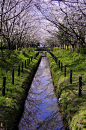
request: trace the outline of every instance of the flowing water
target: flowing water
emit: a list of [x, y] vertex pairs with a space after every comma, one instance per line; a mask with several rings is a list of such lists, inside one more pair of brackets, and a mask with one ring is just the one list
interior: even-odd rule
[[53, 86], [50, 72], [49, 63], [47, 57], [43, 57], [41, 61], [38, 69], [33, 80], [30, 90], [29, 90], [27, 98], [25, 104], [24, 112], [18, 127], [19, 130], [64, 130], [63, 124], [61, 119], [58, 106], [57, 99], [54, 94], [53, 89], [54, 89]]

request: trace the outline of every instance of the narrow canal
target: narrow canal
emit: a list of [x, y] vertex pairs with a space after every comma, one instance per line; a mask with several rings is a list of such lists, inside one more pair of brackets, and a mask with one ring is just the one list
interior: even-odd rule
[[18, 129], [21, 130], [64, 130], [63, 124], [61, 119], [57, 102], [57, 99], [54, 94], [53, 89], [54, 89], [53, 86], [50, 72], [49, 63], [47, 57], [42, 57], [42, 59], [40, 63], [39, 67], [36, 73], [30, 89], [28, 93], [28, 95], [25, 104], [23, 115], [19, 124]]

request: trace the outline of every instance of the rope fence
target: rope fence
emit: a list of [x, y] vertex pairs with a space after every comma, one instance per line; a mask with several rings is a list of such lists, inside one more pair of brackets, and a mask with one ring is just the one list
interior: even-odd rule
[[11, 82], [14, 86], [15, 81], [15, 77], [14, 74], [17, 69], [17, 75], [20, 76], [21, 71], [23, 74], [24, 70], [23, 69], [27, 67], [28, 63], [29, 65], [31, 61], [32, 63], [32, 60], [36, 58], [39, 54], [39, 53], [38, 51], [35, 55], [28, 58], [26, 62], [26, 59], [24, 64], [22, 61], [21, 67], [19, 64], [18, 67], [16, 69], [12, 69], [12, 76], [9, 80], [10, 81], [6, 82], [7, 78], [9, 78], [11, 75], [10, 74], [8, 75], [6, 76], [8, 77], [4, 76], [3, 75], [3, 80], [1, 81], [2, 83], [2, 88], [0, 92], [2, 91], [2, 96], [5, 96], [6, 85]]
[[53, 53], [48, 51], [51, 55], [58, 66], [60, 69], [61, 67], [61, 71], [63, 71], [63, 66], [64, 68], [64, 76], [65, 78], [67, 74], [67, 70], [68, 71], [70, 75], [69, 80], [71, 85], [73, 81], [73, 77], [74, 75], [76, 79], [77, 77], [78, 83], [78, 85], [76, 82], [76, 84], [78, 87], [78, 96], [80, 97], [82, 95], [82, 91], [84, 91], [82, 88], [82, 86], [83, 82], [85, 86], [86, 84], [86, 82], [85, 84], [83, 80], [82, 82], [82, 76], [80, 76], [78, 77], [77, 75], [73, 74], [72, 68], [70, 71], [65, 64], [64, 67], [62, 62], [59, 62], [61, 61], [57, 58], [59, 57], [56, 57]]
[[[7, 71], [5, 68], [4, 70], [6, 73], [5, 72], [6, 76], [0, 76], [0, 89], [1, 87], [0, 92], [0, 96], [3, 96], [3, 98], [6, 94], [6, 85], [10, 83], [13, 85], [15, 84], [15, 76], [14, 75], [16, 71], [17, 73], [16, 72], [17, 76], [20, 76], [21, 72], [23, 73], [24, 72], [24, 68], [26, 68], [28, 64], [29, 65], [32, 61], [33, 59], [37, 59], [36, 58], [39, 54], [39, 53], [38, 51], [35, 55], [28, 58], [26, 62], [26, 59], [25, 62], [22, 62], [21, 65], [15, 66], [12, 67], [16, 69], [12, 69], [12, 71], [7, 70], [9, 71]], [[0, 129], [4, 128], [3, 127], [3, 122], [1, 118], [1, 110], [0, 113]], [[12, 93], [12, 89], [13, 88], [9, 89], [10, 93]], [[10, 74], [11, 72], [12, 74], [13, 75]]]

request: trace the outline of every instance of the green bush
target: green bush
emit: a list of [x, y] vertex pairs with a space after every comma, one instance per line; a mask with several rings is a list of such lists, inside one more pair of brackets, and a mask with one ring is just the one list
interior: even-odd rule
[[86, 54], [86, 47], [77, 47], [76, 50], [77, 52], [82, 54]]

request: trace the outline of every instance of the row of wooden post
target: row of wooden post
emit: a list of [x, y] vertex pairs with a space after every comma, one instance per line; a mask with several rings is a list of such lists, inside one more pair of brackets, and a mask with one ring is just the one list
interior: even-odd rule
[[[58, 61], [58, 58], [54, 56], [54, 54], [50, 52], [49, 53], [51, 54], [57, 65], [59, 65], [59, 69], [60, 67], [62, 72], [63, 70], [63, 65], [61, 61], [61, 64], [59, 59]], [[79, 76], [79, 91], [78, 95], [81, 96], [82, 86], [82, 76]], [[70, 70], [70, 84], [72, 84], [72, 70]], [[66, 78], [66, 65], [64, 65], [64, 75]]]
[[[6, 82], [6, 78], [7, 77], [3, 76], [3, 85], [2, 92], [2, 96], [5, 96], [5, 90]], [[12, 69], [12, 83], [14, 86], [14, 69]], [[27, 59], [27, 64], [31, 63], [29, 62], [32, 61], [33, 57], [29, 57], [31, 58]], [[20, 64], [18, 67], [18, 76], [20, 76]], [[24, 69], [23, 61], [21, 67], [21, 72], [23, 72], [23, 67]], [[36, 58], [39, 54], [39, 52], [35, 54], [34, 58]], [[25, 61], [25, 69], [26, 67], [26, 59]]]

